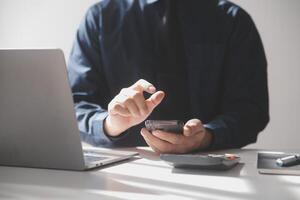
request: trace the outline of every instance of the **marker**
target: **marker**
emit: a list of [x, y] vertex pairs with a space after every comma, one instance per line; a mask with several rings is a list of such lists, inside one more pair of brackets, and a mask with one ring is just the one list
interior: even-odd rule
[[277, 165], [282, 167], [283, 166], [291, 166], [295, 164], [298, 164], [300, 161], [300, 155], [298, 154], [294, 155], [292, 155], [281, 158], [278, 158], [276, 161], [276, 163]]

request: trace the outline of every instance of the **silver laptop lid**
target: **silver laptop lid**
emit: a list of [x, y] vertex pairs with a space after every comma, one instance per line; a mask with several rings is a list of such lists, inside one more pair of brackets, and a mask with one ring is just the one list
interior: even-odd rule
[[76, 120], [71, 93], [68, 81], [64, 56], [62, 51], [57, 49], [51, 50], [0, 50], [0, 92], [1, 96], [0, 101], [0, 165], [22, 166], [48, 168], [67, 169], [79, 170], [84, 169], [84, 163], [79, 132]]

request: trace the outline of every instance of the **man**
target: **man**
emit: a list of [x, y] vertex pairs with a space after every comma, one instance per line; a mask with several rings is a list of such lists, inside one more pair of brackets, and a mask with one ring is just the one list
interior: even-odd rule
[[[265, 128], [269, 120], [267, 76], [267, 65], [262, 43], [254, 23], [246, 12], [237, 6], [224, 0], [189, 0], [104, 0], [91, 7], [87, 13], [78, 30], [68, 66], [69, 75], [73, 93], [78, 122], [83, 138], [95, 144], [112, 147], [119, 146], [138, 146], [149, 145], [155, 151], [159, 153], [184, 153], [204, 149], [239, 148], [256, 141], [258, 133]], [[144, 128], [143, 122], [146, 118], [165, 120], [174, 119], [186, 121], [183, 134], [176, 134], [159, 131], [151, 133]]]

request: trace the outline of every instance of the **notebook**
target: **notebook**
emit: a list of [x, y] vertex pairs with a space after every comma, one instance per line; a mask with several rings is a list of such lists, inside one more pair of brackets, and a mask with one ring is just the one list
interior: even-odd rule
[[257, 166], [259, 173], [266, 174], [273, 174], [292, 175], [300, 175], [300, 165], [289, 166], [281, 167], [276, 164], [276, 160], [279, 158], [285, 157], [290, 155], [294, 155], [298, 153], [294, 153], [274, 152], [259, 152], [257, 158]]

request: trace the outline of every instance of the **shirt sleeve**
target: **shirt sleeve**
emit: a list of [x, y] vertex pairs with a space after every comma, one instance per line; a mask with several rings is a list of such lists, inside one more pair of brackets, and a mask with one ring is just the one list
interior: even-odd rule
[[103, 126], [104, 121], [108, 115], [105, 97], [107, 96], [107, 88], [105, 78], [101, 70], [102, 66], [100, 46], [101, 38], [101, 29], [100, 25], [101, 19], [101, 10], [99, 5], [95, 5], [89, 9], [81, 23], [80, 23], [69, 59], [68, 66], [68, 74], [73, 96], [78, 124], [82, 139], [95, 145], [101, 144], [104, 145], [112, 142], [113, 138], [107, 136], [104, 131]]
[[224, 81], [222, 87], [223, 92], [221, 102], [221, 114], [204, 126], [213, 132], [213, 142], [211, 146], [212, 149], [231, 148], [239, 148], [256, 141], [258, 133], [265, 128], [269, 120], [269, 104], [268, 95], [267, 72], [267, 63], [261, 39], [254, 23], [249, 15], [244, 11], [240, 10], [235, 20], [234, 30], [231, 35], [227, 52], [223, 77]]

